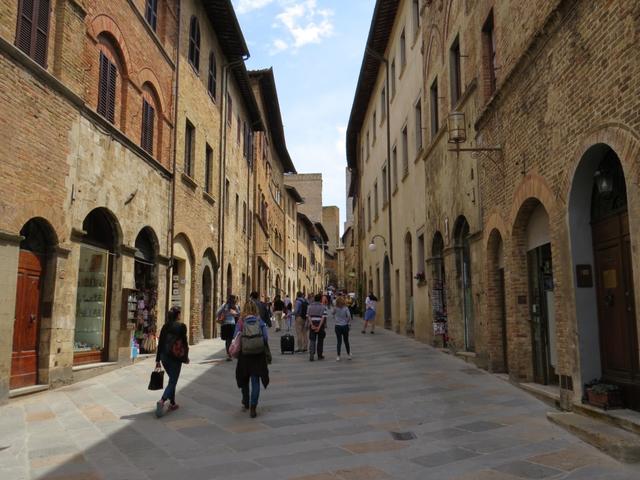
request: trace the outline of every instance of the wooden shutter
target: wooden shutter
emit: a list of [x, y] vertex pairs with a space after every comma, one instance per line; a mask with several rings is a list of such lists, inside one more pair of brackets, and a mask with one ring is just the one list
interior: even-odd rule
[[117, 68], [102, 51], [100, 54], [100, 66], [99, 77], [98, 100], [98, 113], [102, 115], [113, 124], [115, 120], [116, 86], [117, 86]]
[[144, 99], [143, 98], [142, 117], [142, 122], [141, 147], [151, 155], [153, 155], [154, 122], [155, 112], [153, 106]]
[[21, 0], [18, 17], [18, 21], [16, 41], [16, 46], [43, 67], [46, 67], [48, 38], [48, 33], [50, 4], [49, 0]]

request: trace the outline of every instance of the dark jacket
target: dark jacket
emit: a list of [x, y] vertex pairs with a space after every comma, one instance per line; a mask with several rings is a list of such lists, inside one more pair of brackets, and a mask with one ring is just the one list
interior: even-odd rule
[[187, 329], [185, 324], [176, 320], [175, 322], [165, 323], [162, 328], [159, 337], [156, 358], [156, 362], [160, 362], [162, 355], [168, 355], [169, 349], [168, 341], [171, 337], [183, 339], [182, 340], [185, 346], [186, 352], [185, 358], [179, 360], [184, 362], [188, 361], [188, 353], [189, 347], [187, 337]]

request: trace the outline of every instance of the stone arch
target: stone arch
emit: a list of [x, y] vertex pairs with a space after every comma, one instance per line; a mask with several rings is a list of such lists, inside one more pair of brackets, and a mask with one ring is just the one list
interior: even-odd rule
[[145, 67], [136, 73], [136, 83], [142, 88], [144, 88], [145, 84], [149, 84], [149, 86], [157, 98], [159, 108], [163, 116], [167, 118], [168, 113], [167, 106], [163, 90], [160, 87], [160, 82], [154, 71], [150, 67]]
[[462, 3], [458, 0], [448, 0], [447, 5], [445, 10], [444, 21], [445, 28], [444, 32], [443, 39], [446, 42], [449, 38], [451, 31], [451, 25], [455, 22], [459, 15]]
[[429, 41], [427, 51], [425, 66], [425, 79], [430, 82], [430, 72], [436, 69], [436, 66], [444, 62], [444, 52], [442, 38], [442, 34], [440, 31], [438, 26], [434, 24], [431, 27], [431, 31], [429, 35]]
[[531, 173], [526, 175], [516, 189], [513, 196], [512, 205], [509, 218], [511, 223], [512, 230], [521, 211], [521, 207], [524, 206], [528, 199], [536, 199], [543, 205], [548, 214], [552, 214], [555, 210], [556, 198], [554, 194], [543, 177], [535, 173]]
[[123, 61], [123, 71], [128, 77], [129, 73], [128, 67], [132, 65], [130, 53], [121, 30], [115, 21], [109, 16], [105, 14], [100, 14], [93, 18], [88, 25], [88, 29], [89, 33], [93, 38], [96, 43], [98, 43], [100, 35], [105, 35], [114, 42], [114, 46], [118, 49]]
[[509, 230], [505, 221], [501, 213], [497, 210], [493, 210], [489, 215], [484, 225], [484, 244], [487, 249], [492, 235], [494, 231], [498, 233], [502, 239], [508, 238]]

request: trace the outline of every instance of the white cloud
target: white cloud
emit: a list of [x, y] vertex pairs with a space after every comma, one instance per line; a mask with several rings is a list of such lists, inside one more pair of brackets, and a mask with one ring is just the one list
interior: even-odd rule
[[269, 54], [274, 55], [285, 50], [289, 47], [288, 43], [281, 39], [275, 39], [272, 44], [272, 47]]
[[283, 3], [283, 11], [276, 16], [277, 21], [276, 26], [283, 27], [289, 34], [292, 38], [291, 47], [298, 49], [308, 44], [316, 43], [321, 43], [322, 39], [329, 37], [333, 34], [333, 24], [331, 20], [333, 14], [333, 10], [318, 8], [317, 4], [317, 0], [304, 0], [292, 2], [287, 1]]
[[238, 14], [243, 14], [266, 7], [275, 0], [239, 0], [235, 3], [237, 3], [236, 10]]

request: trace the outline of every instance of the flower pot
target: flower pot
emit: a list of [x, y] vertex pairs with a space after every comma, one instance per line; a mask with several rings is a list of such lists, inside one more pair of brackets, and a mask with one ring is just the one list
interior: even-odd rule
[[619, 390], [604, 392], [599, 392], [592, 389], [587, 389], [587, 399], [589, 404], [606, 410], [610, 408], [617, 408], [622, 407], [622, 402], [621, 393]]

